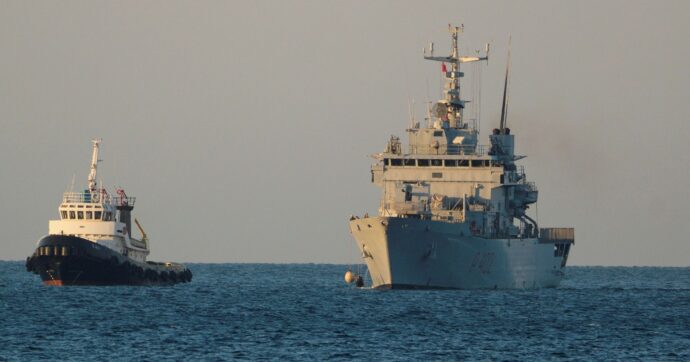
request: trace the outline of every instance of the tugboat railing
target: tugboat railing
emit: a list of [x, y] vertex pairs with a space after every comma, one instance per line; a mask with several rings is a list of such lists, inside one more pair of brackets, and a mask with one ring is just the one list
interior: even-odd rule
[[92, 195], [87, 192], [65, 192], [63, 194], [62, 203], [94, 203], [111, 204], [116, 206], [125, 205], [134, 206], [137, 197], [122, 196], [118, 195], [114, 196], [105, 193]]

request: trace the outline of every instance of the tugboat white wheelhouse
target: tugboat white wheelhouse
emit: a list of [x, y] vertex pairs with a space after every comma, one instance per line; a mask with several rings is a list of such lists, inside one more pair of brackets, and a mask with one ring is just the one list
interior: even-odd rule
[[514, 155], [514, 136], [506, 126], [508, 73], [507, 67], [500, 126], [489, 136], [490, 146], [477, 145], [478, 133], [477, 122], [465, 121], [463, 113], [467, 101], [461, 99], [459, 79], [465, 75], [460, 70], [460, 64], [488, 60], [489, 46], [483, 56], [460, 56], [458, 50], [459, 27], [449, 27], [452, 38], [451, 56], [434, 56], [432, 43], [429, 56], [425, 53], [424, 59], [440, 62], [445, 81], [444, 99], [437, 101], [429, 111], [428, 124], [424, 126], [415, 121], [408, 130], [409, 145], [405, 151], [399, 138], [392, 136], [382, 153], [375, 155], [376, 162], [371, 169], [373, 183], [383, 189], [378, 217], [351, 217], [349, 227], [365, 261], [374, 288], [532, 288], [557, 286], [563, 277], [570, 247], [574, 242], [574, 228], [539, 228], [536, 221], [527, 214], [528, 206], [537, 202], [538, 190], [533, 182], [528, 182], [523, 166], [516, 165], [516, 161], [526, 156]]
[[145, 260], [150, 252], [148, 238], [138, 220], [134, 221], [142, 235], [141, 239], [134, 239], [131, 234], [131, 212], [136, 201], [134, 197], [127, 196], [124, 190], [118, 188], [113, 196], [97, 184], [97, 176], [98, 156], [101, 139], [94, 139], [90, 173], [88, 177], [88, 188], [81, 192], [65, 192], [59, 207], [59, 220], [50, 220], [48, 235], [40, 239], [33, 255], [27, 258], [26, 265], [28, 271], [39, 274], [45, 285], [116, 285], [120, 284], [141, 285], [171, 284], [192, 281], [192, 272], [181, 264], [171, 263], [158, 263]]

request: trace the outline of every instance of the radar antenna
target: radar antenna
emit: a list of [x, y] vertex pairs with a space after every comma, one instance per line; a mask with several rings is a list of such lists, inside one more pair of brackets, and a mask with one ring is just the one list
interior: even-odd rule
[[444, 103], [444, 107], [447, 112], [445, 116], [439, 117], [444, 121], [448, 121], [448, 125], [453, 128], [462, 128], [465, 126], [462, 116], [462, 111], [465, 106], [465, 101], [460, 98], [460, 90], [459, 79], [465, 75], [459, 69], [460, 64], [481, 61], [488, 61], [489, 49], [489, 45], [487, 44], [484, 56], [460, 56], [458, 49], [458, 33], [463, 32], [464, 26], [456, 27], [449, 24], [449, 31], [451, 35], [451, 55], [447, 56], [433, 56], [434, 46], [431, 42], [428, 56], [426, 48], [424, 50], [424, 59], [429, 60], [437, 61], [450, 64], [450, 69], [447, 69], [443, 63], [442, 68], [442, 72], [448, 83], [444, 92], [446, 98], [438, 103]]

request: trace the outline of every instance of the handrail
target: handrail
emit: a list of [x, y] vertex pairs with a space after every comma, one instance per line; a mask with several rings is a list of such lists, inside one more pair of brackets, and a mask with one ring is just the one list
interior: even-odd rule
[[471, 155], [482, 156], [487, 155], [490, 146], [486, 145], [457, 145], [452, 144], [448, 145], [438, 145], [436, 148], [432, 145], [410, 145], [409, 150], [411, 154], [443, 155]]
[[546, 240], [570, 240], [574, 241], [574, 228], [559, 228], [554, 227], [550, 228], [539, 228], [539, 238]]
[[136, 201], [136, 197], [123, 196], [117, 195], [116, 197], [106, 193], [96, 194], [93, 195], [87, 192], [64, 192], [63, 194], [62, 203], [93, 203], [108, 204], [117, 206], [126, 205], [133, 206]]

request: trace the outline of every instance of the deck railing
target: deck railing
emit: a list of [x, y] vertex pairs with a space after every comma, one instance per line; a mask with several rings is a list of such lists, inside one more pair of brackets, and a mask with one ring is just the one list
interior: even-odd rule
[[574, 228], [540, 228], [539, 237], [546, 240], [570, 240], [574, 241]]
[[95, 203], [110, 204], [116, 206], [125, 205], [134, 206], [137, 197], [120, 196], [120, 195], [113, 196], [107, 193], [93, 194], [86, 192], [65, 192], [63, 194], [62, 203]]
[[418, 145], [416, 146], [410, 145], [409, 150], [411, 154], [419, 154], [442, 155], [446, 154], [449, 155], [471, 155], [482, 156], [486, 155], [490, 147], [489, 145], [452, 145], [440, 145], [437, 147], [430, 145]]

